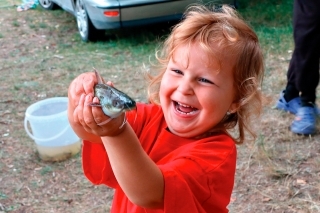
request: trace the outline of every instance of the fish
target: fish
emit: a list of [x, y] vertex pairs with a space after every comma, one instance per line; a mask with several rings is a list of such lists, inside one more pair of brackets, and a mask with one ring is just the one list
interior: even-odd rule
[[136, 109], [136, 103], [133, 99], [123, 92], [111, 86], [107, 85], [96, 69], [94, 69], [95, 74], [98, 82], [94, 87], [94, 96], [98, 98], [100, 103], [93, 103], [89, 104], [90, 106], [95, 107], [101, 107], [104, 114], [111, 118], [115, 118], [121, 115], [122, 113]]

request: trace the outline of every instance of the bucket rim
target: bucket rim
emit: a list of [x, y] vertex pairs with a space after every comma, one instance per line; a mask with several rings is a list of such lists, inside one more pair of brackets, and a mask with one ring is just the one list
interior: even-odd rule
[[47, 98], [36, 102], [32, 104], [26, 109], [25, 113], [25, 117], [30, 118], [34, 120], [35, 119], [42, 119], [45, 117], [46, 119], [55, 118], [59, 117], [60, 116], [64, 116], [66, 113], [67, 115], [67, 109], [58, 113], [50, 115], [36, 116], [31, 113], [35, 111], [35, 107], [38, 105], [40, 105], [45, 103], [49, 103], [66, 102], [68, 105], [68, 97], [53, 97], [51, 98]]
[[[67, 115], [67, 108], [60, 112], [58, 112], [54, 114], [37, 116], [32, 114], [35, 111], [41, 108], [42, 105], [47, 105], [53, 103], [66, 103], [68, 107], [68, 98], [66, 97], [52, 97], [54, 98], [49, 98], [41, 100], [30, 105], [25, 112], [24, 125], [26, 132], [29, 136], [31, 138], [38, 144], [37, 141], [44, 142], [52, 141], [58, 138], [72, 129], [68, 120]], [[42, 138], [34, 136], [30, 131], [29, 128], [30, 127], [32, 128], [32, 123], [39, 123], [40, 120], [42, 123], [54, 120], [55, 122], [59, 122], [63, 121], [63, 124], [67, 124], [60, 132], [52, 137], [48, 138]], [[28, 123], [31, 125], [28, 127]]]

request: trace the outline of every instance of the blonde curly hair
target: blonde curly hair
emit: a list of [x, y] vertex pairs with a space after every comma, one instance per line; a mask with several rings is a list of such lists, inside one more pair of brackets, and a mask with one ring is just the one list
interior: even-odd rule
[[[159, 73], [155, 76], [151, 76], [148, 88], [148, 93], [150, 102], [156, 104], [160, 104], [159, 95], [160, 85], [168, 63], [177, 48], [183, 45], [190, 45], [195, 42], [199, 43], [202, 48], [208, 52], [209, 56], [222, 61], [224, 57], [231, 57], [235, 61], [233, 69], [234, 85], [236, 93], [236, 102], [238, 106], [236, 112], [225, 116], [223, 120], [218, 125], [214, 127], [214, 131], [224, 131], [228, 133], [237, 126], [237, 136], [233, 136], [236, 143], [239, 144], [243, 143], [246, 138], [246, 131], [254, 140], [257, 136], [252, 129], [251, 122], [254, 118], [260, 115], [262, 108], [262, 96], [260, 88], [263, 79], [264, 69], [263, 58], [257, 35], [239, 15], [234, 9], [228, 6], [224, 6], [217, 8], [213, 7], [210, 9], [203, 5], [192, 5], [186, 12], [182, 21], [173, 28], [171, 33], [162, 45], [162, 50], [157, 52], [156, 57], [159, 63]], [[211, 44], [216, 44], [219, 48], [213, 49]]]

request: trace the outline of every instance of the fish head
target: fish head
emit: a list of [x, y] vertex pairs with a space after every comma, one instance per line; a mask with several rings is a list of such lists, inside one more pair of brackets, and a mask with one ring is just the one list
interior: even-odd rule
[[95, 87], [95, 96], [98, 97], [101, 106], [104, 113], [108, 116], [112, 118], [116, 118], [117, 117], [126, 111], [128, 111], [132, 110], [136, 108], [136, 102], [131, 98], [129, 96], [113, 87], [110, 86], [106, 84], [96, 84]]

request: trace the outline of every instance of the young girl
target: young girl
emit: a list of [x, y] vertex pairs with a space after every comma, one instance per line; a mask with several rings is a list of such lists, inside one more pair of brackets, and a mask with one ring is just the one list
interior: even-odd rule
[[[158, 75], [153, 78], [149, 87], [150, 104], [138, 103], [136, 109], [111, 120], [105, 124], [98, 125], [109, 119], [99, 107], [91, 107], [90, 103], [99, 101], [93, 94], [93, 89], [97, 81], [93, 72], [81, 74], [71, 84], [69, 90], [69, 106], [68, 113], [70, 122], [74, 130], [83, 140], [83, 169], [86, 176], [93, 184], [105, 184], [115, 189], [111, 213], [145, 213], [216, 212], [228, 212], [227, 208], [233, 188], [236, 163], [236, 145], [244, 142], [247, 131], [251, 136], [255, 136], [249, 125], [252, 115], [259, 115], [261, 108], [261, 94], [259, 88], [263, 74], [263, 59], [257, 36], [244, 21], [239, 18], [234, 10], [226, 6], [214, 12], [203, 6], [193, 6], [186, 12], [184, 20], [176, 26], [164, 44], [162, 54], [157, 57], [162, 67]], [[234, 129], [237, 133], [237, 137], [228, 133]]]

